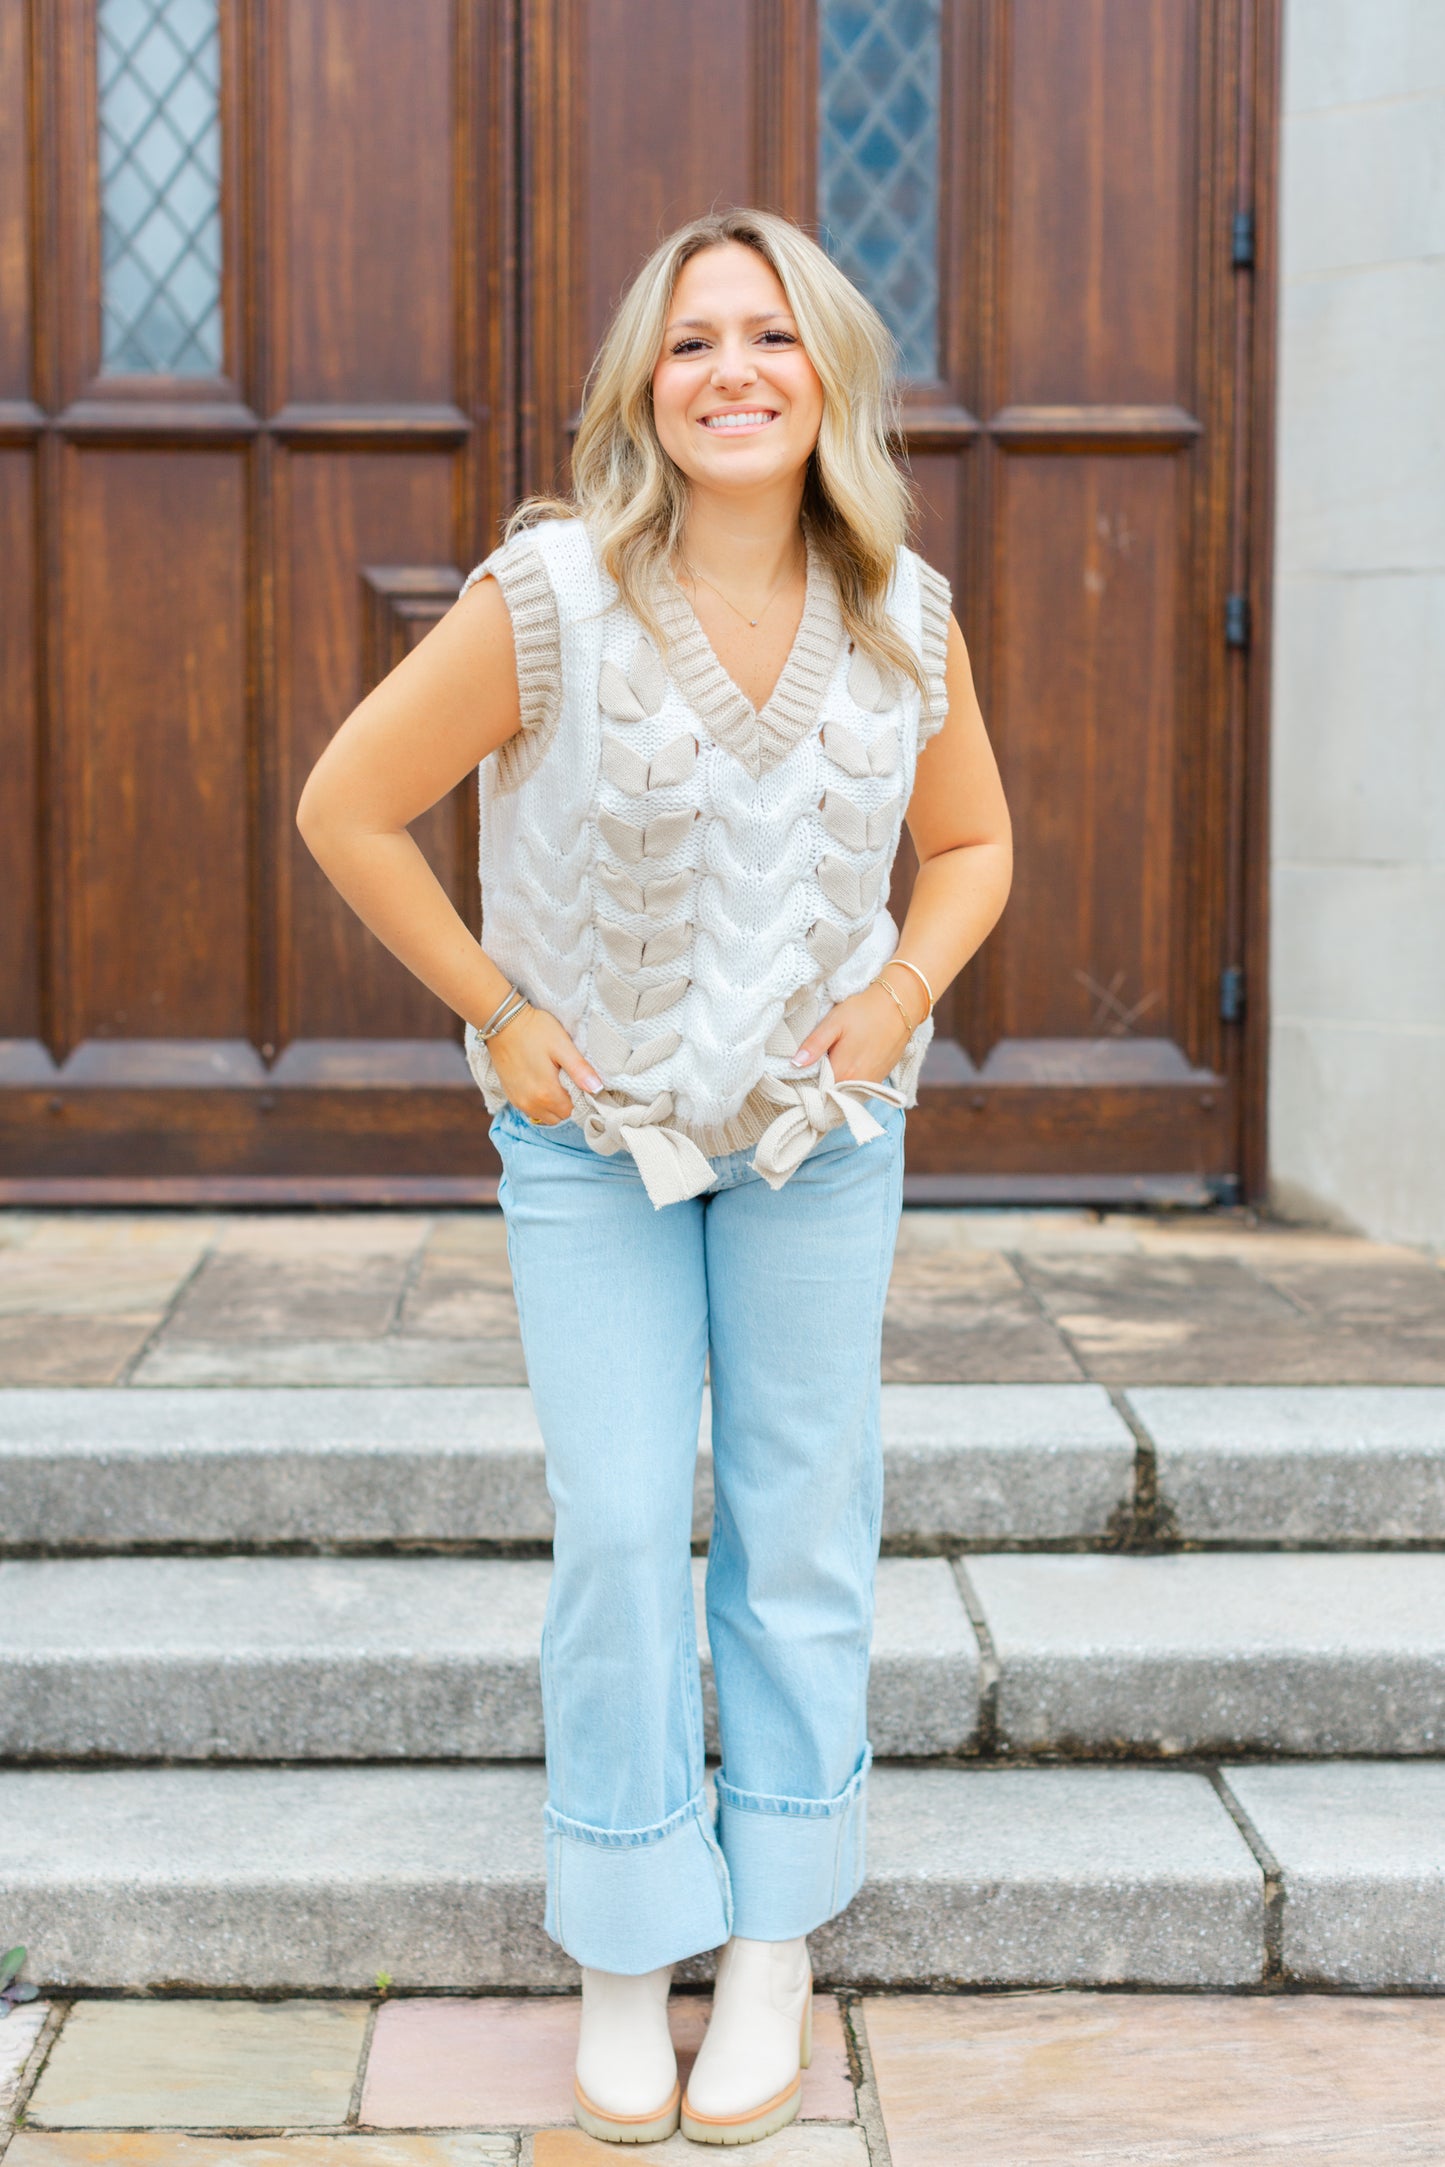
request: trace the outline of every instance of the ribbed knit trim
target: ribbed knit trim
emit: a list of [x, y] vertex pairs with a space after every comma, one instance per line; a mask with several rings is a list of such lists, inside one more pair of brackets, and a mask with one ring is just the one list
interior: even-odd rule
[[511, 619], [521, 711], [521, 729], [496, 750], [495, 790], [499, 795], [515, 790], [539, 765], [559, 724], [563, 700], [560, 624], [556, 597], [540, 552], [523, 533], [495, 551], [469, 575], [460, 592], [464, 595], [475, 581], [491, 573], [500, 588]]
[[669, 570], [660, 575], [656, 604], [668, 651], [665, 659], [676, 684], [713, 737], [755, 778], [780, 764], [813, 727], [843, 639], [843, 625], [835, 583], [812, 538], [808, 534], [806, 591], [803, 610], [794, 642], [774, 690], [762, 710], [757, 711], [721, 665], [689, 601]]
[[[711, 1124], [688, 1123], [669, 1116], [668, 1126], [688, 1138], [708, 1158], [720, 1157], [756, 1144], [779, 1115], [779, 1103], [761, 1080], [749, 1093], [738, 1110], [724, 1122]], [[905, 1106], [915, 1105], [923, 1058], [935, 1032], [931, 1012], [918, 1027], [885, 1081], [903, 1091]], [[509, 1102], [487, 1045], [477, 1037], [473, 1026], [466, 1027], [466, 1058], [491, 1114]], [[558, 1077], [577, 1111], [585, 1110], [587, 1101], [564, 1072]], [[609, 1091], [598, 1095], [597, 1103], [606, 1106], [620, 1102]], [[827, 1125], [830, 1130], [844, 1119], [841, 1111], [831, 1110]], [[643, 1110], [651, 1101], [634, 1101]]]
[[943, 726], [948, 714], [946, 666], [951, 599], [950, 585], [944, 576], [920, 558], [917, 565], [922, 605], [922, 661], [928, 688], [928, 697], [919, 721], [917, 743], [919, 751]]

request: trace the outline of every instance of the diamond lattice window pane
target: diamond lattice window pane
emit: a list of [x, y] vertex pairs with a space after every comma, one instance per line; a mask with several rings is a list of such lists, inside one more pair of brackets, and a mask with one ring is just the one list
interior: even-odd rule
[[97, 42], [102, 260], [102, 370], [109, 374], [217, 375], [222, 366], [218, 0], [97, 0]]
[[938, 259], [940, 0], [820, 0], [819, 208], [825, 246], [844, 271], [879, 310], [899, 341], [905, 373], [928, 378], [938, 374]]

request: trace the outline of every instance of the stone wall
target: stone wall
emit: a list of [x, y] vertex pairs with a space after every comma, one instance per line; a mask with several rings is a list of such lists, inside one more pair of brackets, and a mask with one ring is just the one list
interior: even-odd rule
[[1270, 1160], [1274, 1200], [1287, 1213], [1343, 1221], [1377, 1234], [1445, 1245], [1445, 0], [1286, 0], [1282, 146], [1280, 348], [1273, 749]]

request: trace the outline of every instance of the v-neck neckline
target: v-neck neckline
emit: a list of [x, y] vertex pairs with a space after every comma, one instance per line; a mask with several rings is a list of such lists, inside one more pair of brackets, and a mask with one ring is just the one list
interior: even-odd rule
[[665, 664], [711, 734], [755, 779], [781, 763], [814, 725], [844, 634], [835, 582], [810, 532], [805, 529], [807, 561], [804, 606], [793, 642], [768, 700], [758, 710], [724, 669], [690, 602], [668, 567], [661, 573], [656, 607], [667, 645]]

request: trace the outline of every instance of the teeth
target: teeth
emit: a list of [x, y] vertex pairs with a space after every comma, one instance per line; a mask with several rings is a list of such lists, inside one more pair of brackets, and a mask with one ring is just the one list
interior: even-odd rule
[[716, 415], [705, 418], [704, 425], [712, 429], [740, 428], [769, 421], [775, 417], [769, 409], [756, 411]]

